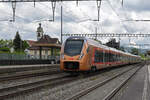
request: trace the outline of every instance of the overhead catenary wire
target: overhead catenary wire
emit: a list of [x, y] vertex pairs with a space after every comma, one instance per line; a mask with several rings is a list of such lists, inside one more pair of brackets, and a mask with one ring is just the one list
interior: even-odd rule
[[122, 20], [119, 15], [116, 11], [111, 4], [109, 0], [107, 0], [107, 1], [111, 8], [119, 19], [121, 21], [119, 22], [123, 24], [122, 25], [125, 29], [128, 33], [129, 32], [128, 28], [122, 23]]

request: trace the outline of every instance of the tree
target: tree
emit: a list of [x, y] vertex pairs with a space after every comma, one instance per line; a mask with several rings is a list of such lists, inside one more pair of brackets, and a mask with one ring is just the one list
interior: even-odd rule
[[124, 47], [121, 47], [118, 49], [122, 51], [125, 52], [125, 48]]
[[10, 48], [6, 47], [1, 47], [0, 49], [0, 53], [9, 53], [10, 52]]
[[22, 49], [25, 50], [27, 48], [29, 48], [29, 43], [28, 45], [27, 41], [23, 40], [25, 41], [22, 41], [23, 45]]
[[99, 40], [95, 39], [93, 39], [101, 44], [103, 43]]
[[12, 46], [13, 48], [13, 40], [6, 40], [7, 42], [7, 47], [11, 48]]
[[106, 44], [107, 46], [118, 49], [120, 48], [120, 43], [115, 41], [117, 40], [114, 38], [110, 39]]
[[14, 37], [13, 43], [15, 51], [21, 51], [22, 47], [22, 43], [23, 44], [20, 36], [18, 30], [16, 33], [15, 39]]
[[132, 50], [131, 48], [131, 53], [135, 55], [138, 55], [139, 54], [139, 50], [137, 48], [133, 48]]
[[0, 52], [3, 53], [9, 53], [10, 52], [10, 48], [13, 47], [13, 41], [11, 40], [5, 40], [1, 39], [0, 42]]
[[0, 47], [3, 47], [4, 45], [4, 40], [2, 38], [0, 41]]

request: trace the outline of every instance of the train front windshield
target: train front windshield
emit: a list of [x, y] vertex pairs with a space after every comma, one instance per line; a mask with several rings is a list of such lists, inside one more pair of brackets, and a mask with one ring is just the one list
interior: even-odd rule
[[81, 52], [84, 41], [85, 40], [67, 40], [65, 44], [64, 50], [64, 54], [71, 56], [79, 55]]

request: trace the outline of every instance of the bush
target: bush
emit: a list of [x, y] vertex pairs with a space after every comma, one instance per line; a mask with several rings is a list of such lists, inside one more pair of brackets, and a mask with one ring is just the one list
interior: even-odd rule
[[1, 49], [0, 47], [0, 52], [5, 53], [10, 53], [10, 49], [7, 47], [2, 47]]

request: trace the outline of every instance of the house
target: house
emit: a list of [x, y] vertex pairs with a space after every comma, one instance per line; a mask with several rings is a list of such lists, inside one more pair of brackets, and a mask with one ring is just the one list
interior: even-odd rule
[[150, 57], [150, 51], [147, 51], [147, 56]]
[[38, 33], [37, 37], [37, 41], [29, 40], [27, 40], [27, 44], [28, 43], [30, 47], [28, 48], [29, 52], [29, 56], [30, 54], [33, 58], [42, 59], [48, 59], [53, 56], [59, 56], [60, 54], [61, 43], [60, 42], [58, 38], [53, 38], [48, 35], [46, 35], [42, 34], [44, 33], [40, 34], [39, 35], [40, 31], [38, 31], [40, 29], [42, 31], [43, 33], [43, 29], [41, 29], [40, 28], [42, 28], [40, 23], [38, 28], [37, 28], [37, 35]]

